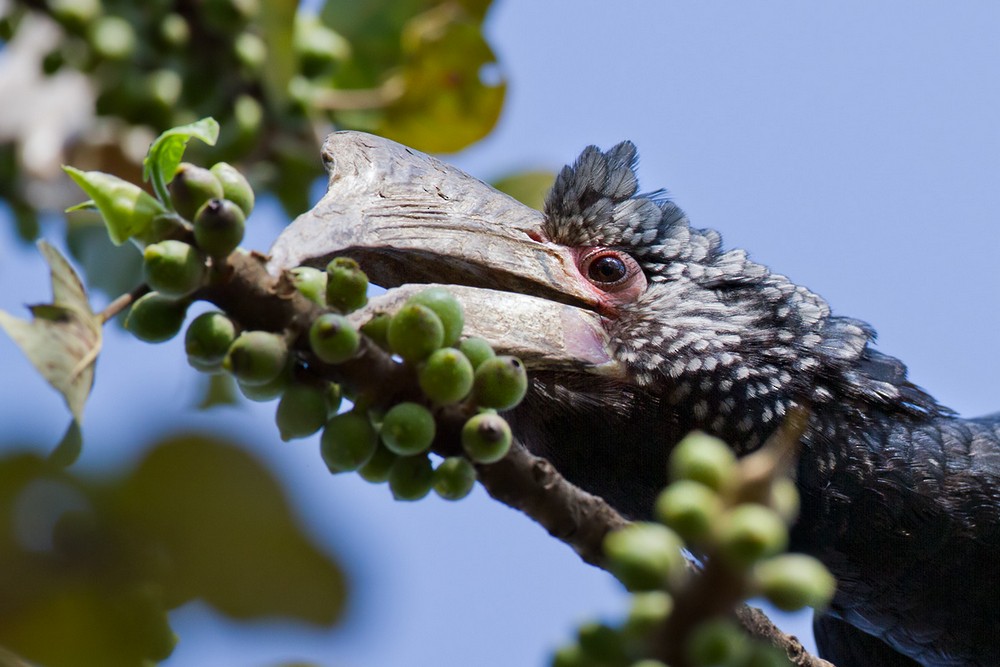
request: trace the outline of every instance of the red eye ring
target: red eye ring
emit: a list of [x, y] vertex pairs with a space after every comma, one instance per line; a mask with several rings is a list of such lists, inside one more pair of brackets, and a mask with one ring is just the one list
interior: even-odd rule
[[582, 275], [595, 286], [602, 290], [611, 292], [631, 282], [634, 277], [641, 272], [639, 265], [629, 254], [620, 251], [606, 248], [595, 248], [580, 255], [578, 267]]

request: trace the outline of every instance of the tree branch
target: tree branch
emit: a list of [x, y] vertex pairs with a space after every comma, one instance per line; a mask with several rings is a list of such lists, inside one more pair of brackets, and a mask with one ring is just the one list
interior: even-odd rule
[[[341, 364], [331, 365], [320, 362], [310, 353], [306, 334], [309, 323], [325, 309], [301, 296], [285, 273], [275, 278], [266, 271], [265, 257], [256, 253], [234, 253], [216, 273], [212, 283], [194, 296], [214, 303], [245, 327], [275, 331], [288, 329], [297, 333], [296, 348], [314, 374], [342, 384], [356, 396], [363, 394], [372, 406], [386, 406], [401, 400], [423, 400], [413, 369], [392, 359], [390, 355], [365, 337], [359, 356]], [[602, 543], [606, 534], [624, 526], [629, 522], [603, 500], [572, 485], [545, 459], [536, 456], [517, 444], [504, 459], [494, 464], [478, 466], [479, 479], [489, 494], [506, 505], [520, 511], [544, 527], [551, 535], [573, 548], [585, 562], [605, 569]], [[797, 667], [833, 667], [830, 663], [811, 656], [796, 638], [782, 632], [759, 610], [741, 606], [736, 615], [748, 633], [783, 649]], [[461, 452], [460, 433], [462, 425], [475, 411], [474, 405], [466, 404], [437, 409], [439, 427], [433, 450], [445, 456]], [[779, 429], [785, 439], [792, 435], [797, 442], [800, 423], [795, 421], [788, 429]]]

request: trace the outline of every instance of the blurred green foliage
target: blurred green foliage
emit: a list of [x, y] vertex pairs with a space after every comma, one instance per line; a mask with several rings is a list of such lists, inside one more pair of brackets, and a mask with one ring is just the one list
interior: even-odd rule
[[[223, 128], [215, 147], [192, 142], [190, 160], [200, 163], [231, 162], [246, 174], [260, 195], [273, 194], [290, 216], [308, 209], [310, 187], [323, 173], [318, 150], [325, 133], [339, 128], [372, 131], [428, 152], [456, 152], [488, 135], [500, 115], [506, 91], [505, 73], [482, 31], [491, 0], [325, 0], [310, 14], [295, 0], [18, 0], [0, 4], [0, 96], [19, 101], [0, 110], [0, 203], [7, 206], [19, 237], [31, 241], [39, 234], [39, 217], [79, 202], [79, 191], [59, 167], [63, 164], [107, 173], [141, 184], [142, 158], [159, 132], [212, 115]], [[338, 566], [311, 543], [293, 517], [277, 483], [267, 471], [234, 444], [204, 435], [177, 436], [156, 444], [136, 468], [115, 478], [87, 479], [65, 470], [79, 451], [81, 434], [75, 422], [54, 458], [6, 452], [0, 460], [0, 665], [144, 665], [168, 657], [176, 640], [169, 625], [168, 611], [197, 598], [233, 618], [288, 617], [325, 626], [337, 623], [345, 605], [346, 584]], [[131, 244], [114, 247], [99, 216], [84, 210], [67, 218], [66, 243], [89, 286], [115, 298], [142, 283], [142, 257]], [[512, 178], [510, 192], [535, 206], [551, 175]], [[237, 401], [229, 378], [212, 376], [204, 406]]]
[[309, 540], [293, 515], [278, 484], [262, 465], [232, 443], [202, 435], [179, 435], [155, 444], [136, 468], [118, 477], [97, 480], [75, 475], [32, 454], [8, 455], [0, 463], [0, 645], [34, 663], [71, 667], [139, 665], [166, 658], [176, 643], [165, 612], [198, 598], [234, 619], [285, 617], [325, 626], [335, 624], [344, 609], [346, 584], [336, 563]]
[[[200, 162], [230, 161], [247, 174], [259, 194], [276, 194], [289, 216], [308, 209], [310, 186], [322, 173], [318, 146], [326, 133], [337, 128], [373, 131], [429, 152], [456, 152], [490, 133], [500, 113], [506, 89], [504, 73], [481, 28], [491, 0], [325, 0], [315, 12], [299, 9], [297, 0], [153, 0], [139, 4], [130, 0], [16, 0], [0, 7], [0, 38], [17, 57], [0, 60], [0, 89], [8, 99], [19, 98], [25, 110], [0, 119], [0, 197], [11, 209], [20, 237], [31, 240], [38, 234], [38, 213], [63, 209], [74, 197], [58, 163], [112, 173], [135, 183], [148, 144], [160, 131], [212, 115], [224, 128], [216, 147], [196, 146], [191, 159]], [[98, 278], [95, 285], [120, 294], [121, 284], [140, 277], [129, 259], [134, 250], [101, 247], [101, 260], [118, 264], [117, 279]], [[94, 239], [71, 244], [82, 249], [78, 258], [90, 264], [95, 254]], [[66, 111], [58, 115], [39, 113], [54, 97], [64, 102]], [[71, 229], [89, 222], [72, 220], [70, 237], [90, 235]], [[13, 67], [35, 69], [31, 77], [11, 71]], [[45, 136], [44, 142], [30, 140], [34, 133]], [[37, 151], [39, 143], [57, 150]]]
[[549, 171], [541, 170], [530, 170], [510, 174], [494, 181], [492, 185], [497, 189], [507, 194], [528, 206], [539, 210], [543, 209], [545, 197], [555, 180], [555, 174]]

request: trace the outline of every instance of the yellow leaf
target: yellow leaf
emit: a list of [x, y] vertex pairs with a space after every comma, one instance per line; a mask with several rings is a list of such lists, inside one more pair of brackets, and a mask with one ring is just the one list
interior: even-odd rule
[[29, 307], [34, 317], [31, 321], [22, 320], [0, 310], [0, 327], [6, 331], [47, 381], [62, 394], [75, 420], [81, 423], [84, 405], [92, 387], [95, 363], [102, 344], [102, 323], [90, 308], [85, 289], [76, 273], [66, 259], [53, 247], [41, 240], [38, 246], [50, 268], [53, 296], [53, 303]]

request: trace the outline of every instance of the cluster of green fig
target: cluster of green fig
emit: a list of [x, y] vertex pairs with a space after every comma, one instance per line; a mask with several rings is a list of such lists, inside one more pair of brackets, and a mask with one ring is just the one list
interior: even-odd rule
[[[414, 295], [394, 314], [377, 314], [357, 331], [345, 314], [365, 304], [367, 281], [357, 264], [349, 258], [334, 258], [323, 272], [305, 266], [294, 271], [297, 288], [307, 297], [342, 311], [322, 314], [313, 321], [308, 333], [310, 350], [319, 360], [336, 365], [356, 355], [362, 334], [413, 369], [425, 401], [403, 401], [383, 410], [365, 407], [365, 400], [357, 400], [351, 410], [332, 416], [324, 425], [320, 443], [322, 457], [332, 473], [355, 471], [372, 483], [387, 482], [396, 500], [418, 500], [433, 490], [442, 498], [456, 501], [470, 493], [476, 479], [475, 463], [493, 463], [505, 456], [513, 439], [507, 422], [495, 411], [516, 406], [527, 390], [527, 378], [522, 364], [515, 358], [496, 355], [486, 340], [461, 336], [464, 320], [461, 304], [444, 288], [430, 287]], [[461, 438], [464, 455], [446, 457], [435, 466], [428, 455], [437, 433], [436, 411], [467, 402], [475, 412], [462, 427]]]
[[[553, 667], [664, 667], [665, 663], [654, 657], [652, 637], [663, 632], [678, 599], [691, 591], [696, 579], [707, 575], [694, 572], [681, 551], [686, 549], [725, 571], [727, 584], [737, 589], [739, 599], [761, 595], [781, 610], [792, 611], [807, 606], [823, 608], [830, 602], [836, 583], [824, 566], [810, 555], [786, 553], [789, 526], [798, 513], [798, 491], [788, 477], [778, 476], [769, 480], [762, 494], [758, 481], [748, 482], [732, 450], [721, 440], [701, 433], [692, 433], [678, 444], [668, 461], [671, 482], [657, 498], [654, 511], [657, 522], [636, 522], [608, 535], [603, 545], [610, 571], [633, 593], [631, 613], [620, 628], [597, 622], [580, 627], [577, 640], [556, 652]], [[790, 664], [782, 651], [748, 637], [731, 617], [711, 615], [702, 619], [687, 637], [683, 652], [686, 664], [695, 667], [778, 667]], [[753, 494], [746, 488], [753, 482]]]
[[[161, 342], [171, 338], [178, 333], [184, 322], [192, 293], [205, 284], [209, 275], [210, 260], [217, 263], [234, 251], [243, 239], [246, 219], [254, 207], [254, 193], [244, 176], [228, 163], [218, 162], [210, 170], [184, 162], [179, 165], [169, 185], [170, 198], [175, 214], [160, 215], [152, 224], [153, 243], [146, 246], [143, 252], [145, 280], [151, 291], [135, 302], [126, 321], [126, 327], [142, 340], [149, 342]], [[198, 359], [203, 371], [217, 360], [206, 361]], [[187, 240], [168, 238], [172, 235], [185, 236], [184, 231], [192, 232]]]
[[[206, 372], [228, 371], [235, 377], [242, 392], [252, 400], [270, 400], [280, 396], [275, 419], [283, 440], [307, 437], [321, 431], [320, 452], [331, 473], [356, 471], [366, 480], [375, 483], [387, 482], [396, 500], [418, 500], [433, 490], [442, 498], [456, 501], [470, 493], [476, 479], [475, 463], [492, 463], [505, 456], [513, 440], [508, 424], [495, 410], [514, 407], [526, 393], [527, 380], [523, 365], [514, 358], [495, 355], [487, 341], [472, 337], [461, 338], [463, 315], [460, 303], [444, 288], [429, 288], [413, 296], [393, 315], [376, 316], [358, 331], [346, 315], [366, 304], [368, 279], [352, 258], [334, 258], [324, 271], [308, 266], [293, 270], [293, 281], [298, 291], [315, 303], [337, 309], [316, 316], [308, 329], [308, 351], [324, 364], [342, 364], [358, 355], [363, 335], [412, 366], [427, 403], [402, 401], [383, 411], [370, 406], [365, 398], [357, 396], [351, 410], [340, 412], [341, 388], [304, 371], [310, 361], [290, 348], [286, 335], [262, 331], [238, 332], [238, 325], [221, 312], [207, 312], [194, 319], [186, 332], [185, 347], [191, 366]], [[478, 408], [462, 429], [461, 440], [465, 455], [446, 457], [435, 466], [428, 455], [437, 431], [435, 410], [470, 400]]]
[[[352, 258], [338, 256], [322, 270], [304, 266], [290, 272], [290, 280], [301, 295], [321, 308], [305, 331], [286, 329], [271, 331], [248, 329], [223, 311], [202, 312], [190, 322], [185, 334], [185, 349], [190, 366], [205, 373], [229, 373], [247, 398], [257, 401], [279, 399], [275, 418], [283, 440], [307, 437], [321, 431], [321, 455], [332, 473], [355, 471], [371, 482], [387, 481], [395, 498], [415, 501], [434, 489], [442, 498], [457, 499], [469, 494], [476, 479], [475, 464], [495, 463], [505, 455], [513, 442], [510, 427], [497, 411], [515, 407], [527, 393], [527, 373], [518, 358], [496, 355], [486, 340], [461, 335], [465, 321], [461, 304], [447, 289], [432, 286], [413, 295], [393, 314], [377, 313], [358, 329], [347, 315], [367, 305], [368, 278]], [[93, 199], [80, 206], [100, 209], [114, 241], [134, 240], [143, 246], [145, 281], [151, 291], [134, 301], [124, 326], [145, 342], [163, 342], [181, 331], [191, 303], [207, 294], [199, 288], [226, 279], [225, 259], [239, 247], [255, 195], [241, 172], [221, 161], [209, 169], [178, 161], [165, 179], [164, 166], [192, 135], [212, 141], [211, 122], [202, 122], [164, 133], [150, 149], [149, 164], [157, 200], [134, 185], [99, 172], [67, 171]], [[364, 341], [379, 346], [410, 371], [421, 398], [384, 406], [377, 397], [352, 395], [353, 408], [341, 413], [342, 388], [324, 378], [320, 366], [341, 364], [359, 356]], [[442, 411], [469, 416], [461, 430], [462, 454], [433, 464], [428, 454], [437, 434], [437, 417]]]

